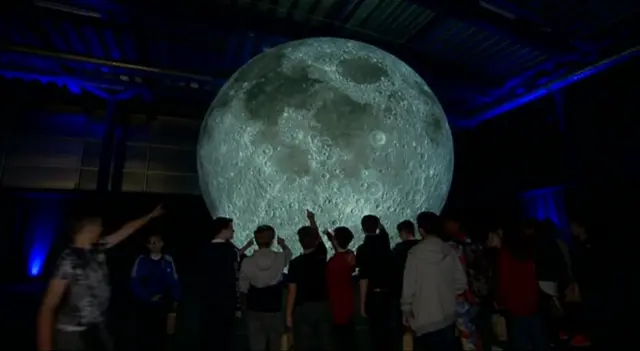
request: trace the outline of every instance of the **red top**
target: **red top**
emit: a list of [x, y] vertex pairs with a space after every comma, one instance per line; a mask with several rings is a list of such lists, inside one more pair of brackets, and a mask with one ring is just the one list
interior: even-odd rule
[[334, 324], [345, 324], [350, 321], [354, 313], [354, 289], [352, 279], [352, 275], [355, 268], [355, 255], [349, 250], [344, 252], [338, 252], [328, 261], [326, 272], [327, 286], [332, 317]]
[[539, 290], [534, 260], [528, 260], [522, 261], [516, 259], [505, 249], [501, 249], [499, 261], [499, 299], [501, 304], [512, 314], [518, 316], [529, 316], [537, 312], [539, 308]]

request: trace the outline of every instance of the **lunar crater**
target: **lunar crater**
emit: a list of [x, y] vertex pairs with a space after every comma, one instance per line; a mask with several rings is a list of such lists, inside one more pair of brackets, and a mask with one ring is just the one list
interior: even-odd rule
[[388, 76], [387, 70], [377, 62], [373, 62], [366, 58], [356, 57], [354, 58], [348, 58], [341, 60], [338, 64], [340, 74], [344, 77], [358, 84], [374, 84], [380, 81], [384, 78]]

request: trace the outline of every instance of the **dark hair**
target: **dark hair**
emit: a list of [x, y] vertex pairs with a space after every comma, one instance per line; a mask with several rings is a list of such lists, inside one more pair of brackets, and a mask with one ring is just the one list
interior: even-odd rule
[[315, 248], [318, 242], [318, 235], [315, 229], [310, 226], [304, 226], [298, 229], [297, 234], [298, 238], [303, 250], [309, 250]]
[[539, 226], [539, 221], [535, 219], [527, 218], [529, 219], [524, 219], [521, 226], [522, 228], [522, 230], [530, 229], [535, 231]]
[[374, 215], [366, 215], [362, 217], [361, 221], [361, 225], [362, 229], [365, 234], [376, 234], [380, 226], [380, 218]]
[[231, 218], [223, 217], [218, 217], [213, 220], [213, 234], [214, 238], [221, 234], [224, 230], [228, 229], [232, 225], [233, 221]]
[[401, 233], [407, 233], [413, 235], [411, 236], [415, 235], [415, 227], [412, 221], [410, 220], [404, 220], [397, 225], [397, 231]]
[[512, 231], [505, 234], [503, 240], [503, 244], [506, 249], [516, 260], [523, 261], [533, 260], [533, 243], [534, 239], [527, 236], [521, 231]]
[[425, 234], [431, 235], [435, 235], [441, 238], [443, 230], [443, 224], [440, 216], [432, 212], [425, 211], [418, 214], [416, 222], [419, 229], [425, 232]]
[[341, 226], [342, 227], [336, 227], [334, 230], [334, 239], [337, 246], [341, 249], [347, 249], [354, 237], [353, 233], [352, 232], [349, 228]]
[[254, 232], [255, 240], [258, 247], [262, 248], [267, 247], [271, 245], [275, 237], [275, 230], [272, 226], [268, 225], [259, 225]]
[[74, 236], [80, 232], [86, 227], [92, 225], [101, 225], [102, 223], [102, 218], [98, 216], [92, 216], [83, 218], [80, 219], [75, 221], [73, 224], [72, 236]]
[[535, 230], [537, 235], [542, 238], [556, 238], [560, 237], [560, 232], [557, 227], [555, 223], [550, 218], [545, 218], [537, 223]]
[[151, 238], [157, 238], [161, 240], [162, 241], [164, 241], [164, 239], [162, 235], [156, 233], [152, 233], [152, 234], [147, 235], [145, 240], [148, 242]]

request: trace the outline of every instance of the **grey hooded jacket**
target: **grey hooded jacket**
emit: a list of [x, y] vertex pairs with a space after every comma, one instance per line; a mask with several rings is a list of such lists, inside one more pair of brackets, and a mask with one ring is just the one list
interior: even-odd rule
[[456, 319], [456, 297], [467, 289], [467, 278], [456, 252], [448, 245], [437, 237], [429, 236], [413, 247], [409, 252], [404, 273], [401, 306], [405, 316], [408, 320], [410, 325], [417, 335], [435, 331], [452, 325]]

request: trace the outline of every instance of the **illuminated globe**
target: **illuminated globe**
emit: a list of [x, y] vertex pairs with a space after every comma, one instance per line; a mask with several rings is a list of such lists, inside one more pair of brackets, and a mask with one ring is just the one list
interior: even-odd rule
[[351, 227], [355, 235], [354, 246], [362, 242], [361, 216], [376, 213], [394, 235], [396, 224], [405, 219], [414, 219], [419, 211], [439, 212], [445, 202], [451, 182], [454, 163], [452, 137], [443, 109], [426, 83], [407, 65], [395, 57], [373, 46], [359, 42], [334, 38], [316, 38], [291, 42], [271, 49], [254, 58], [235, 73], [220, 91], [207, 112], [199, 137], [198, 166], [201, 190], [211, 214], [233, 218], [236, 231], [234, 242], [241, 245], [251, 238], [257, 225], [271, 224], [297, 254], [301, 251], [296, 239], [296, 230], [306, 223], [305, 208], [314, 211], [320, 228], [330, 228], [340, 225]]

